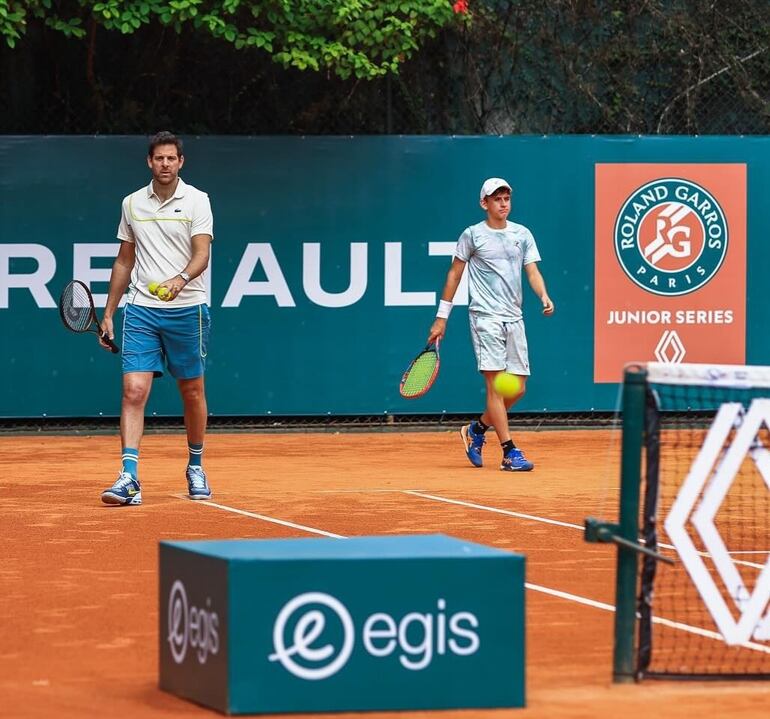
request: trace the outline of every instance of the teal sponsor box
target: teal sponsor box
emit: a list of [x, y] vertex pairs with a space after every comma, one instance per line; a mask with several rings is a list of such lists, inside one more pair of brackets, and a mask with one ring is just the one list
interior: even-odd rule
[[525, 618], [524, 603], [525, 557], [441, 534], [330, 539], [244, 540], [160, 542], [160, 688], [229, 714], [372, 710], [518, 707], [525, 706]]

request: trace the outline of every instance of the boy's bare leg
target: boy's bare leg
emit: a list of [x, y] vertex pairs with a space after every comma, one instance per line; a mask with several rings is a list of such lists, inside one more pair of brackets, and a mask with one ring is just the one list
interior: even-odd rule
[[494, 378], [499, 371], [482, 371], [486, 385], [486, 395], [487, 399], [485, 411], [480, 418], [484, 424], [494, 427], [501, 445], [511, 439], [508, 423], [508, 410], [524, 395], [527, 377], [521, 377], [521, 391], [512, 398], [504, 398], [495, 391], [493, 384]]

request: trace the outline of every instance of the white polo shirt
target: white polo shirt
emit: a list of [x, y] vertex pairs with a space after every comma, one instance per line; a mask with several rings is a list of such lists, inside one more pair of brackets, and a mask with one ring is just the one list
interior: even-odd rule
[[184, 183], [180, 177], [174, 195], [163, 203], [154, 191], [152, 183], [123, 198], [121, 218], [117, 233], [118, 240], [134, 243], [136, 259], [128, 291], [128, 302], [138, 305], [156, 307], [178, 307], [208, 304], [204, 274], [192, 279], [172, 302], [167, 304], [160, 301], [148, 291], [149, 282], [161, 282], [175, 276], [186, 267], [192, 256], [191, 236], [208, 233], [213, 239], [213, 219], [208, 195], [192, 186]]

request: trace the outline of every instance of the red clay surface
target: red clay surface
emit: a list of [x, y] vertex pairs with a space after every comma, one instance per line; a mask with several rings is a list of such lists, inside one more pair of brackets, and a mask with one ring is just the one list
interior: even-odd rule
[[[220, 715], [158, 690], [157, 544], [162, 539], [312, 537], [303, 531], [178, 498], [184, 494], [185, 441], [182, 435], [148, 435], [143, 442], [140, 467], [144, 505], [109, 509], [98, 501], [101, 490], [113, 482], [120, 461], [117, 437], [0, 437], [0, 714], [10, 717], [214, 717]], [[533, 473], [510, 475], [497, 471], [498, 449], [489, 443], [486, 468], [474, 469], [466, 462], [457, 432], [394, 434], [211, 434], [207, 440], [205, 461], [216, 503], [342, 535], [442, 533], [527, 554], [528, 583], [612, 605], [615, 553], [610, 547], [585, 544], [579, 528], [494, 512], [492, 508], [581, 526], [586, 515], [615, 519], [618, 477], [618, 436], [601, 430], [517, 433], [516, 441], [537, 465]], [[611, 683], [612, 612], [533, 589], [527, 590], [527, 708], [518, 710], [375, 713], [355, 716], [516, 718], [621, 716], [625, 717], [766, 716], [770, 703], [770, 684], [761, 682], [690, 683], [653, 681], [620, 687]], [[484, 506], [488, 509], [452, 504], [410, 493], [406, 490]]]

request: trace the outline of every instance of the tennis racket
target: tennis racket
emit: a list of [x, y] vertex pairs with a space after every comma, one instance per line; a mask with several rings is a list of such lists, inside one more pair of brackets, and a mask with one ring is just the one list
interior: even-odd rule
[[402, 397], [409, 399], [421, 397], [430, 389], [437, 377], [440, 365], [439, 340], [434, 343], [428, 344], [412, 361], [404, 373], [400, 383], [400, 393]]
[[62, 292], [59, 301], [59, 309], [61, 318], [66, 328], [76, 333], [91, 331], [97, 334], [110, 348], [113, 353], [119, 353], [119, 347], [102, 331], [97, 318], [92, 294], [84, 283], [78, 280], [70, 281]]

